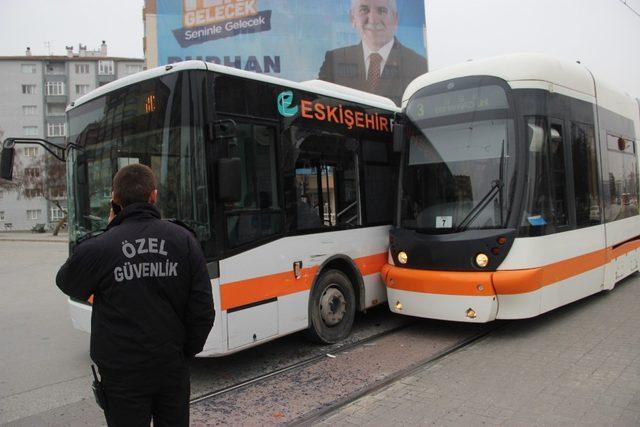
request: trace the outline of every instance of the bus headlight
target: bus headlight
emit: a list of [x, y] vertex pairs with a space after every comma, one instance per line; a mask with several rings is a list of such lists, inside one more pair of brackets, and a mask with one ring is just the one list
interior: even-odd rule
[[489, 263], [489, 259], [487, 255], [483, 253], [479, 253], [475, 258], [475, 262], [477, 266], [481, 268], [485, 268], [488, 264]]
[[398, 260], [401, 264], [406, 264], [408, 260], [408, 256], [405, 251], [400, 251], [397, 256]]

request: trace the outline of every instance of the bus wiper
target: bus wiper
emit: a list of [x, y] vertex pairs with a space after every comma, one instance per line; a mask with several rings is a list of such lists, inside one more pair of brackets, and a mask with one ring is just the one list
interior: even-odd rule
[[494, 199], [496, 195], [500, 193], [503, 186], [503, 181], [499, 179], [493, 181], [490, 189], [486, 195], [475, 205], [467, 215], [460, 223], [456, 229], [456, 232], [464, 231], [468, 226], [488, 204], [492, 200]]

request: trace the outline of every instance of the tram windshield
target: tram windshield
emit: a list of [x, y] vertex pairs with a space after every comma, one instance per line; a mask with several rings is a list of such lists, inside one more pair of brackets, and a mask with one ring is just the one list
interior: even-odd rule
[[449, 83], [441, 92], [435, 92], [428, 87], [411, 99], [407, 106], [407, 144], [403, 171], [401, 226], [407, 228], [435, 234], [456, 232], [472, 229], [505, 228], [510, 206], [509, 194], [513, 185], [514, 165], [514, 125], [505, 89], [498, 85], [468, 85], [458, 89], [454, 83]]
[[194, 88], [193, 79], [198, 78], [197, 73], [182, 72], [137, 83], [82, 104], [68, 112], [69, 141], [77, 146], [77, 150], [71, 150], [68, 165], [70, 235], [74, 243], [88, 235], [99, 233], [106, 227], [110, 206], [112, 177], [123, 166], [133, 163], [141, 163], [150, 166], [155, 171], [158, 187], [158, 197], [157, 206], [163, 218], [173, 218], [181, 220], [194, 229], [200, 240], [210, 239], [209, 213], [205, 167], [204, 140], [202, 133], [200, 97]]

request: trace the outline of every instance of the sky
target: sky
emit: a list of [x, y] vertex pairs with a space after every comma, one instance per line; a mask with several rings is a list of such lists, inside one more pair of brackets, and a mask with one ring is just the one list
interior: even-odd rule
[[[545, 53], [570, 60], [579, 60], [596, 75], [635, 97], [640, 97], [640, 0], [426, 0], [428, 57], [431, 70], [465, 61], [514, 52], [534, 52]], [[0, 39], [0, 55], [23, 55], [26, 47], [30, 45], [33, 54], [64, 54], [66, 45], [86, 44], [89, 49], [98, 49], [102, 40], [107, 40], [109, 55], [143, 58], [142, 42], [143, 32], [142, 16], [143, 0], [0, 0], [0, 26], [3, 35]]]

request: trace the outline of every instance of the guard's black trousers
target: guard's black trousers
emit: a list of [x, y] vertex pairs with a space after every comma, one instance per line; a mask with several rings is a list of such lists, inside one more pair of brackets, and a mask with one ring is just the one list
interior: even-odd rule
[[106, 405], [105, 414], [109, 427], [132, 426], [140, 426], [149, 427], [152, 418], [154, 427], [175, 426], [189, 426], [189, 420], [190, 378], [188, 365], [183, 361], [176, 367], [132, 372], [100, 370], [106, 397]]

